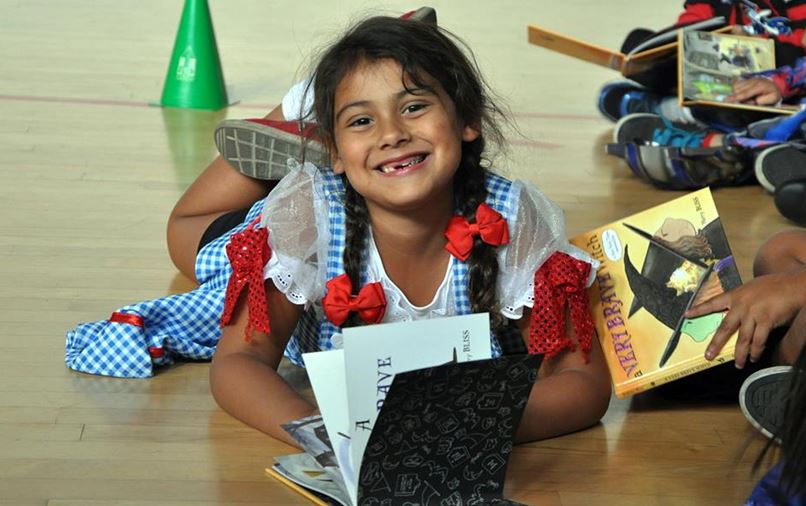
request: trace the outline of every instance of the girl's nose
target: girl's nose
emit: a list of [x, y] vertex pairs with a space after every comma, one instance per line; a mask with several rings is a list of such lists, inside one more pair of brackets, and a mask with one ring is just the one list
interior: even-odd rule
[[380, 125], [380, 132], [379, 143], [381, 148], [393, 148], [401, 145], [410, 140], [410, 134], [406, 126], [399, 118], [382, 121]]

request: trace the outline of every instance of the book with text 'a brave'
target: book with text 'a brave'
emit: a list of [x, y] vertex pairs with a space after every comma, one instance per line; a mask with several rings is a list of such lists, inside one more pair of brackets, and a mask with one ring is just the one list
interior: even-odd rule
[[682, 315], [691, 306], [740, 285], [741, 279], [709, 189], [705, 188], [574, 237], [571, 242], [589, 253], [601, 263], [589, 292], [591, 311], [617, 396], [629, 396], [733, 359], [736, 335], [732, 337], [713, 361], [704, 359], [705, 350], [724, 316], [721, 312], [690, 319]]
[[502, 497], [507, 464], [517, 428], [541, 362], [541, 355], [513, 355], [492, 359], [491, 355], [489, 320], [487, 313], [344, 329], [344, 349], [311, 353], [303, 355], [321, 415], [294, 421], [283, 426], [306, 453], [275, 457], [275, 464], [265, 472], [315, 504], [335, 503], [345, 506], [379, 504], [457, 505], [462, 504], [518, 505]]

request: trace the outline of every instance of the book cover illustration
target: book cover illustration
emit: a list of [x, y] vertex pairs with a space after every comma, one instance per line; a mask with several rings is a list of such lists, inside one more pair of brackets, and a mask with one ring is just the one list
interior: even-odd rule
[[741, 284], [741, 280], [709, 189], [705, 188], [575, 237], [570, 242], [584, 249], [601, 262], [596, 279], [589, 292], [592, 312], [617, 396], [625, 397], [733, 359], [734, 335], [713, 362], [705, 360], [703, 353], [724, 315], [716, 313], [693, 319], [685, 319], [682, 314], [691, 306]]
[[321, 417], [309, 417], [283, 426], [307, 453], [278, 457], [267, 473], [291, 486], [286, 480], [303, 487], [292, 487], [315, 504], [328, 504], [331, 500], [345, 506], [418, 504], [436, 506], [470, 504], [499, 505], [519, 505], [503, 498], [503, 486], [514, 437], [542, 360], [540, 355], [515, 355], [461, 363], [455, 362], [396, 374], [380, 410], [363, 457], [354, 501], [345, 489], [336, 458]]
[[779, 107], [726, 103], [725, 99], [732, 94], [734, 81], [746, 74], [775, 69], [775, 47], [772, 39], [730, 34], [699, 31], [686, 31], [679, 34], [680, 41], [678, 45], [680, 54], [679, 61], [680, 68], [678, 92], [681, 105], [716, 105], [770, 112], [780, 114], [792, 113], [796, 108], [783, 106]]

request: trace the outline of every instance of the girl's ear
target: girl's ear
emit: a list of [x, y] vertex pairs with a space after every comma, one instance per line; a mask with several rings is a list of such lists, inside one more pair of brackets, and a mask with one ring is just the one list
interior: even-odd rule
[[332, 162], [332, 169], [335, 174], [340, 175], [345, 172], [343, 163], [340, 157], [337, 153], [334, 152]]
[[462, 142], [470, 142], [475, 141], [479, 137], [481, 133], [479, 125], [466, 125], [462, 130]]

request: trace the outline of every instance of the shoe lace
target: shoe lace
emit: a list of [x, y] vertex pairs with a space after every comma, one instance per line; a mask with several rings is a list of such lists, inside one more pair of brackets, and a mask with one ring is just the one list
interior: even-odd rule
[[663, 128], [654, 129], [652, 140], [653, 144], [662, 146], [683, 147], [698, 147], [702, 145], [706, 132], [702, 131], [690, 131], [675, 127], [671, 123], [667, 118], [661, 118], [664, 124]]

